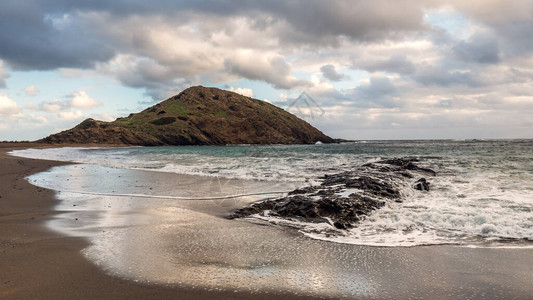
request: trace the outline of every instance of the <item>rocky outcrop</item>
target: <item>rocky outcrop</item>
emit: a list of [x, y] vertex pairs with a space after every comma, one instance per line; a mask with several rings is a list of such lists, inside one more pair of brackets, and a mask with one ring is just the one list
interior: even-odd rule
[[186, 89], [179, 94], [138, 113], [110, 122], [105, 122], [88, 119], [71, 129], [44, 138], [39, 142], [54, 143], [78, 143], [82, 144], [89, 143], [133, 145], [215, 145], [238, 144], [310, 144], [319, 142], [326, 143], [337, 142], [303, 120], [286, 111], [267, 102], [244, 96], [236, 93], [215, 88], [197, 86]]
[[[352, 227], [365, 216], [382, 207], [389, 201], [402, 202], [403, 198], [402, 189], [409, 187], [411, 178], [418, 174], [436, 174], [433, 170], [417, 166], [414, 159], [395, 159], [381, 161], [357, 167], [352, 171], [323, 176], [321, 185], [301, 188], [291, 192], [285, 197], [255, 203], [249, 206], [235, 211], [229, 218], [239, 218], [257, 214], [267, 214], [271, 216], [285, 218], [293, 218], [307, 222], [328, 222], [339, 229], [347, 229]], [[429, 183], [425, 179], [415, 182], [421, 184], [424, 190], [429, 190]]]

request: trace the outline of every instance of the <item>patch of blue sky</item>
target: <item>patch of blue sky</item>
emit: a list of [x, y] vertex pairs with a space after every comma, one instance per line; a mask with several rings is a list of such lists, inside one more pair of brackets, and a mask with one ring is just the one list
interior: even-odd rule
[[[10, 73], [11, 77], [6, 80], [7, 88], [4, 92], [20, 106], [30, 103], [38, 104], [42, 102], [57, 99], [63, 100], [69, 98], [74, 92], [83, 91], [87, 93], [90, 97], [103, 104], [102, 106], [94, 109], [95, 112], [99, 111], [106, 112], [111, 115], [115, 115], [117, 111], [125, 108], [132, 109], [136, 107], [139, 101], [145, 101], [150, 98], [144, 94], [144, 90], [139, 88], [131, 88], [122, 85], [118, 82], [105, 77], [98, 76], [76, 77], [67, 77], [57, 71], [15, 71]], [[32, 85], [40, 91], [36, 96], [30, 96], [26, 95], [24, 88]]]
[[457, 11], [452, 9], [443, 9], [439, 10], [435, 10], [428, 12], [425, 16], [424, 21], [432, 27], [444, 30], [454, 37], [461, 39], [466, 39], [470, 34], [469, 30], [470, 22], [464, 15]]

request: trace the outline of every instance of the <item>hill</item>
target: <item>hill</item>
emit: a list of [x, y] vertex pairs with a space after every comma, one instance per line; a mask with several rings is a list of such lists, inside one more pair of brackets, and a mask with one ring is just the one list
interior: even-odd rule
[[216, 88], [209, 88], [201, 86], [195, 86], [187, 89], [177, 95], [144, 110], [138, 113], [131, 114], [127, 117], [119, 118], [112, 122], [105, 122], [92, 119], [87, 119], [72, 129], [48, 136], [38, 142], [62, 144], [62, 143], [85, 144], [90, 143], [107, 144], [152, 146], [157, 145], [215, 145], [238, 144], [309, 144], [318, 142], [330, 143], [335, 141], [303, 120], [290, 113], [267, 102]]

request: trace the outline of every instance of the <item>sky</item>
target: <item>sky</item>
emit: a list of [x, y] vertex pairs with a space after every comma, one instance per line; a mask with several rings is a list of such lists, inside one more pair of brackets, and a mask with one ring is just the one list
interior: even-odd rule
[[139, 111], [195, 85], [211, 86], [230, 90], [275, 104], [299, 116], [332, 137], [350, 139], [416, 139], [533, 138], [533, 0], [471, 0], [467, 1], [409, 0], [386, 1], [382, 0], [269, 0], [124, 1], [30, 0], [0, 0], [0, 140], [34, 140], [72, 127], [88, 117], [107, 121]]

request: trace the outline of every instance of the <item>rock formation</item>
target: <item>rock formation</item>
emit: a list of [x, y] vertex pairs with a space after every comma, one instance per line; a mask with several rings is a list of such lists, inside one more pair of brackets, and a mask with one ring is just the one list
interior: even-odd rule
[[[337, 229], [347, 229], [353, 227], [357, 222], [377, 209], [382, 208], [388, 201], [403, 202], [402, 189], [412, 186], [410, 182], [417, 174], [436, 175], [433, 170], [415, 165], [416, 159], [390, 159], [355, 167], [354, 170], [331, 175], [325, 175], [320, 185], [302, 188], [292, 191], [285, 197], [254, 203], [248, 207], [236, 210], [229, 218], [238, 218], [245, 217], [255, 214], [266, 214], [276, 217], [295, 219], [306, 222], [331, 222]], [[429, 183], [425, 179], [415, 182], [422, 185], [421, 189], [429, 190]]]

